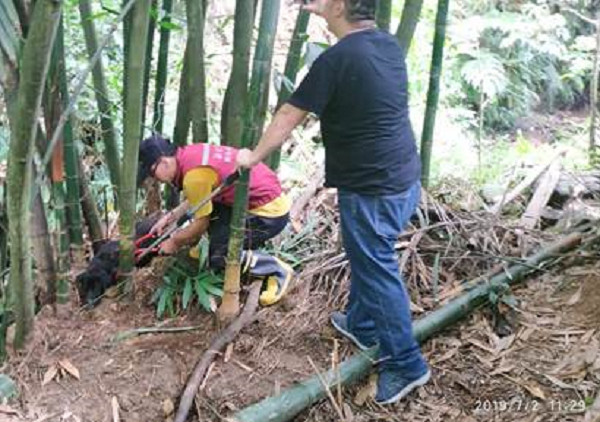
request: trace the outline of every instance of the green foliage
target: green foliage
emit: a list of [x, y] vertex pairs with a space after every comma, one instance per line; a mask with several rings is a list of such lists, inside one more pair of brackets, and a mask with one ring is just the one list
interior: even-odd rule
[[545, 5], [527, 3], [520, 8], [519, 13], [491, 11], [481, 16], [470, 17], [453, 26], [450, 38], [452, 42], [447, 84], [449, 88], [449, 101], [451, 105], [467, 107], [477, 113], [483, 113], [483, 124], [486, 129], [505, 130], [513, 128], [518, 118], [528, 114], [536, 108], [542, 108], [549, 112], [578, 105], [582, 100], [591, 69], [593, 45], [593, 36], [573, 36], [568, 27], [566, 19], [558, 13], [554, 13]]
[[157, 315], [160, 319], [167, 312], [171, 317], [189, 309], [192, 304], [196, 303], [199, 307], [208, 312], [214, 312], [216, 308], [215, 303], [215, 297], [223, 297], [223, 279], [212, 271], [207, 269], [208, 255], [208, 240], [204, 238], [198, 243], [199, 258], [197, 267], [189, 265], [183, 262], [177, 261], [172, 265], [164, 276], [163, 285], [156, 290], [153, 300], [157, 308]]

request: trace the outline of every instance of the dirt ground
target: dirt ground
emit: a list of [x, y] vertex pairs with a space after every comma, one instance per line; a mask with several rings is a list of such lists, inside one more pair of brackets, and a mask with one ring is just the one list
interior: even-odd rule
[[[522, 284], [515, 290], [516, 306], [503, 313], [508, 323], [498, 336], [498, 314], [485, 309], [476, 312], [453, 328], [427, 342], [423, 349], [433, 369], [433, 381], [401, 403], [390, 407], [378, 406], [368, 399], [369, 381], [344, 390], [340, 407], [351, 421], [579, 421], [596, 396], [600, 380], [600, 267], [588, 265], [545, 273]], [[195, 362], [208, 345], [215, 332], [212, 316], [204, 313], [157, 322], [153, 307], [147, 305], [148, 292], [157, 280], [146, 272], [138, 275], [138, 296], [133, 303], [107, 298], [96, 310], [57, 317], [48, 309], [38, 315], [36, 339], [25, 352], [13, 356], [2, 370], [17, 380], [21, 394], [18, 400], [0, 408], [0, 420], [8, 422], [25, 421], [113, 421], [113, 405], [118, 404], [120, 421], [132, 422], [169, 420], [171, 411]], [[239, 336], [227, 361], [219, 356], [204, 382], [190, 420], [217, 421], [241, 408], [315, 374], [308, 357], [323, 371], [330, 367], [335, 335], [327, 321], [330, 310], [341, 306], [344, 299], [345, 282], [329, 290], [301, 285], [283, 305], [261, 311], [258, 319]], [[198, 326], [197, 330], [173, 334], [149, 334], [119, 341], [113, 340], [116, 334], [129, 329], [158, 325], [170, 326]], [[340, 421], [329, 400], [325, 400], [297, 417], [296, 421]], [[340, 339], [342, 359], [357, 351]]]

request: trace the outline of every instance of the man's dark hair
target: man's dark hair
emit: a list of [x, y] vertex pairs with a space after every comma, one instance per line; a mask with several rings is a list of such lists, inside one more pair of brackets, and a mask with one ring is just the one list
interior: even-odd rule
[[375, 20], [376, 6], [377, 0], [344, 0], [345, 4], [346, 14], [346, 19], [350, 22], [356, 22], [366, 20]]

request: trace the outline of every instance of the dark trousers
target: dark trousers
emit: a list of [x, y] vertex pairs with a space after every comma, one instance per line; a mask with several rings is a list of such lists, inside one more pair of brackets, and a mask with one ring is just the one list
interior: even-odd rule
[[[210, 217], [209, 234], [210, 243], [209, 246], [210, 266], [214, 269], [219, 270], [225, 268], [225, 259], [227, 254], [232, 208], [221, 204], [213, 204], [213, 212]], [[254, 250], [263, 247], [267, 240], [271, 239], [282, 231], [289, 221], [289, 213], [279, 217], [264, 217], [247, 214], [245, 226], [245, 235], [243, 247], [244, 250]]]

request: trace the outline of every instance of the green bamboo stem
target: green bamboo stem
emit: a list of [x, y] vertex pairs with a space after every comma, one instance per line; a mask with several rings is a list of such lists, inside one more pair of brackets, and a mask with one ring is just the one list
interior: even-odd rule
[[[538, 252], [523, 263], [512, 266], [507, 271], [477, 285], [471, 290], [413, 324], [413, 330], [418, 341], [422, 342], [461, 319], [488, 300], [490, 293], [503, 291], [507, 286], [515, 283], [533, 271], [532, 268], [541, 268], [545, 262], [579, 245], [582, 240], [582, 233], [574, 233]], [[290, 387], [277, 396], [269, 397], [236, 413], [230, 420], [234, 422], [284, 422], [290, 420], [307, 407], [325, 397], [326, 391], [318, 377], [316, 376]], [[343, 362], [339, 367], [328, 371], [322, 375], [328, 388], [333, 390], [338, 384], [345, 385], [352, 384], [367, 375], [378, 355], [378, 348], [372, 348]], [[598, 242], [599, 236], [597, 235], [585, 242], [589, 244]]]
[[36, 289], [43, 293], [40, 297], [42, 304], [46, 304], [51, 303], [54, 298], [56, 286], [56, 271], [55, 266], [54, 253], [50, 239], [45, 207], [42, 198], [41, 189], [37, 188], [34, 193], [35, 194], [31, 227], [31, 235], [36, 266], [36, 275], [35, 279]]
[[[102, 130], [102, 138], [104, 142], [104, 156], [109, 172], [110, 179], [114, 189], [118, 188], [120, 181], [120, 161], [116, 131], [113, 122], [113, 113], [107, 87], [103, 64], [100, 57], [96, 64], [92, 69], [92, 76], [96, 101], [100, 115], [100, 122]], [[92, 9], [90, 4], [90, 0], [79, 0], [79, 7], [86, 44], [88, 54], [91, 59], [98, 50], [98, 44], [95, 27], [92, 17]]]
[[186, 51], [188, 51], [189, 68], [187, 76], [187, 86], [189, 90], [189, 104], [191, 115], [193, 142], [208, 142], [208, 130], [206, 104], [206, 88], [205, 73], [204, 50], [204, 19], [203, 2], [196, 0], [186, 0], [187, 21], [188, 25], [188, 37]]
[[[148, 102], [149, 89], [152, 66], [152, 56], [154, 44], [154, 39], [156, 27], [156, 21], [155, 14], [151, 13], [149, 22], [147, 40], [146, 48], [145, 67], [142, 106], [143, 104], [142, 113], [142, 126], [146, 126], [146, 113]], [[157, 0], [152, 0], [151, 10], [157, 11]]]
[[449, 0], [439, 0], [435, 26], [435, 32], [429, 84], [425, 114], [421, 142], [422, 180], [422, 184], [424, 188], [429, 187], [430, 169], [434, 130], [440, 89], [440, 80], [442, 71], [443, 55], [449, 5]]
[[402, 50], [406, 55], [408, 53], [421, 12], [423, 4], [423, 0], [409, 0], [405, 1], [400, 23], [396, 32], [396, 36]]
[[[249, 91], [249, 98], [252, 105], [251, 109], [253, 110], [252, 118], [249, 120], [249, 137], [243, 141], [244, 146], [252, 147], [256, 144], [262, 133], [267, 113], [271, 75], [271, 70], [275, 39], [279, 16], [280, 4], [281, 0], [262, 1], [259, 31], [253, 64], [252, 75]], [[245, 127], [244, 132], [245, 132], [248, 127]]]
[[[280, 0], [263, 1], [256, 51], [254, 56], [252, 77], [246, 109], [245, 125], [242, 140], [242, 147], [252, 148], [262, 132], [268, 100], [268, 90], [270, 78], [271, 63], [279, 13]], [[219, 310], [219, 316], [221, 320], [229, 320], [239, 312], [240, 257], [244, 239], [245, 215], [247, 207], [249, 172], [243, 171], [236, 188], [231, 220], [227, 259], [225, 273], [223, 301]]]
[[242, 142], [244, 119], [244, 106], [247, 100], [248, 91], [250, 56], [255, 10], [255, 2], [246, 0], [236, 0], [232, 68], [223, 102], [221, 124], [221, 144], [240, 147]]
[[[310, 13], [301, 9], [298, 14], [293, 32], [291, 44], [289, 49], [284, 72], [284, 82], [282, 83], [278, 99], [277, 109], [288, 100], [293, 92], [293, 88], [295, 84], [300, 65], [302, 48], [306, 39], [306, 33], [310, 17]], [[279, 167], [281, 154], [280, 148], [279, 148], [271, 154], [267, 160], [267, 162], [274, 171]]]
[[160, 33], [160, 37], [157, 66], [155, 88], [154, 110], [153, 119], [153, 130], [158, 133], [162, 133], [164, 121], [165, 90], [166, 86], [168, 69], [168, 60], [171, 29], [170, 28], [173, 0], [163, 0], [162, 9], [164, 15], [161, 22]]
[[[131, 46], [136, 46], [130, 50], [127, 58], [128, 62], [127, 89], [125, 109], [124, 132], [124, 146], [123, 161], [121, 171], [121, 182], [119, 194], [121, 210], [119, 225], [121, 235], [119, 249], [119, 270], [125, 280], [129, 279], [134, 267], [134, 220], [136, 209], [136, 203], [137, 165], [131, 165], [138, 162], [139, 146], [142, 135], [142, 107], [146, 48], [151, 0], [138, 0], [132, 12], [131, 29]], [[128, 282], [126, 288], [131, 287]]]
[[50, 56], [61, 11], [61, 3], [53, 0], [38, 0], [35, 5], [31, 21], [31, 27], [23, 51], [20, 72], [16, 119], [16, 124], [12, 131], [9, 152], [8, 176], [7, 180], [11, 261], [10, 282], [13, 295], [16, 326], [14, 346], [21, 349], [33, 327], [34, 313], [33, 281], [31, 271], [30, 238], [23, 233], [29, 233], [29, 223], [32, 197], [30, 188], [32, 180], [32, 162], [38, 119], [40, 112], [43, 89], [49, 65]]
[[[390, 30], [390, 26], [392, 11], [392, 0], [377, 0], [376, 17], [376, 22], [378, 27], [382, 30], [389, 32]], [[410, 4], [410, 1], [405, 2]]]
[[191, 121], [190, 102], [190, 95], [188, 82], [189, 80], [189, 55], [187, 45], [184, 52], [183, 63], [180, 79], [179, 93], [176, 114], [175, 124], [173, 138], [174, 143], [179, 146], [183, 146], [187, 144], [188, 140]]
[[60, 304], [68, 303], [69, 297], [69, 271], [70, 267], [69, 250], [69, 239], [67, 229], [67, 221], [65, 210], [65, 192], [64, 183], [61, 179], [60, 181], [54, 181], [52, 185], [54, 205], [54, 214], [57, 221], [57, 231], [56, 233], [58, 254], [57, 258], [57, 269], [56, 302]]
[[[64, 136], [63, 141], [65, 164], [65, 170], [67, 195], [65, 204], [69, 223], [68, 227], [69, 237], [73, 248], [76, 254], [81, 255], [83, 252], [83, 240], [82, 219], [79, 196], [78, 156], [73, 137], [72, 126], [69, 118], [64, 127]], [[64, 49], [64, 34], [62, 20], [61, 18], [57, 35], [58, 65], [59, 84], [63, 110], [66, 108], [69, 102], [69, 94], [67, 83]]]

